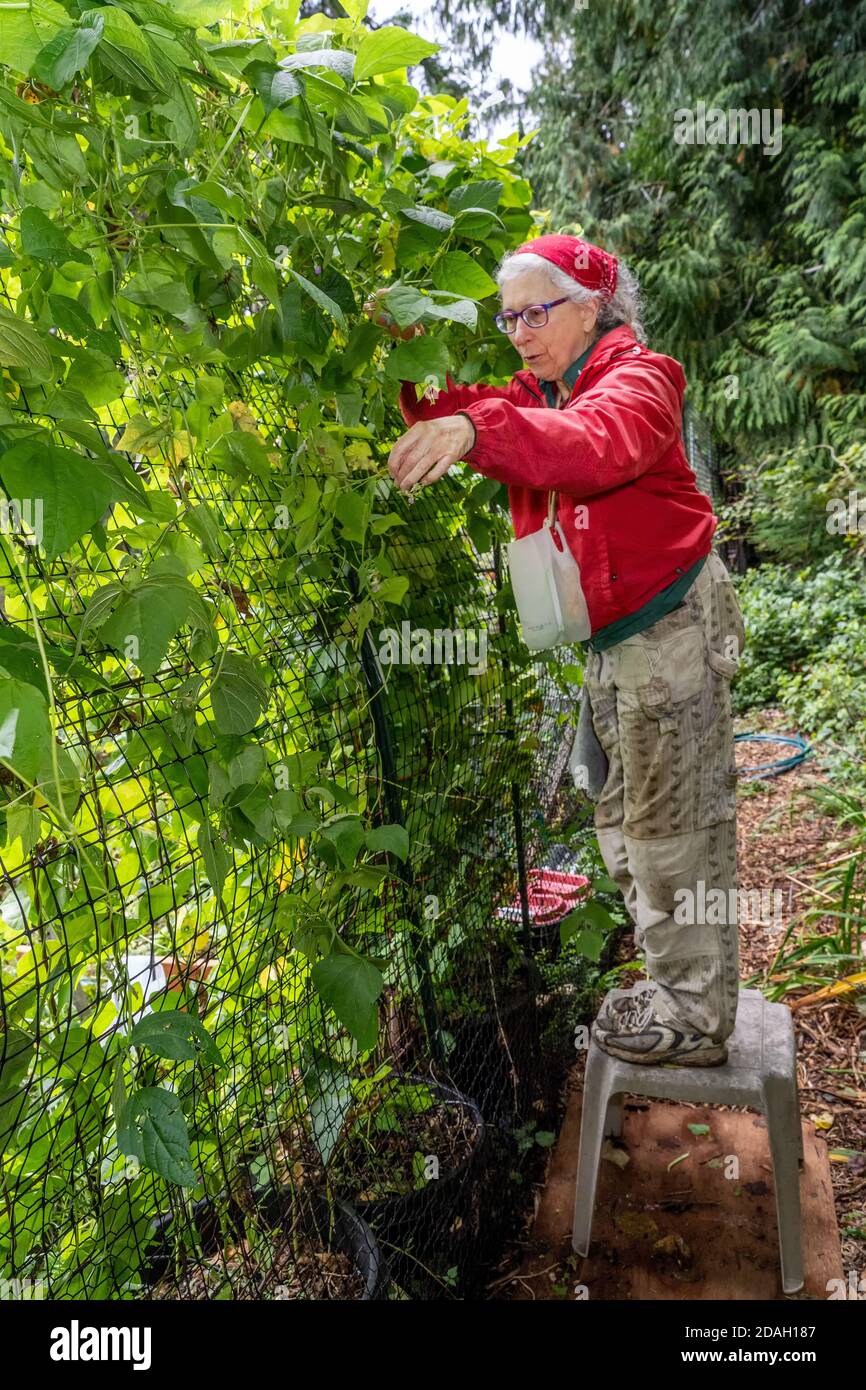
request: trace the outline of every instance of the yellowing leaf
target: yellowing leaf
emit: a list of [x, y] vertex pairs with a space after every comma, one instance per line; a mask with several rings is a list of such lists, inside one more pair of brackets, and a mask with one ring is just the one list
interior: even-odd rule
[[228, 410], [232, 417], [236, 428], [259, 435], [259, 426], [251, 410], [243, 401], [236, 400], [228, 403]]
[[817, 1130], [824, 1131], [829, 1130], [832, 1126], [834, 1122], [834, 1116], [828, 1112], [824, 1112], [818, 1115], [809, 1116]]

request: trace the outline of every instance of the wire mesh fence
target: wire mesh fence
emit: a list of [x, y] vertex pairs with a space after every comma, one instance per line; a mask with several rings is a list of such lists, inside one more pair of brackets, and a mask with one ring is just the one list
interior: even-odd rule
[[[58, 781], [75, 834], [44, 836], [38, 793], [3, 771], [5, 839], [0, 850], [3, 1038], [0, 1137], [4, 1155], [0, 1245], [6, 1286], [40, 1288], [51, 1298], [357, 1298], [466, 1296], [480, 1289], [521, 1177], [554, 1106], [586, 958], [575, 953], [545, 981], [551, 945], [531, 933], [525, 899], [527, 856], [544, 862], [546, 809], [561, 775], [569, 703], [517, 646], [503, 615], [499, 547], [505, 519], [491, 507], [487, 550], [468, 538], [463, 494], [448, 480], [412, 504], [412, 541], [399, 556], [407, 591], [394, 627], [357, 631], [358, 564], [305, 546], [303, 506], [282, 527], [269, 478], [179, 467], [163, 440], [125, 456], [142, 481], [164, 465], [195, 520], [200, 554], [184, 546], [135, 593], [139, 607], [177, 637], [167, 654], [140, 641], [128, 662], [106, 643], [97, 617], [147, 555], [158, 522], [143, 522], [125, 547], [109, 548], [97, 530], [75, 568], [11, 536], [17, 563], [3, 578], [0, 666], [53, 698]], [[300, 402], [262, 372], [233, 380], [227, 458], [265, 454], [301, 439]], [[229, 631], [221, 681], [203, 624], [179, 634], [170, 609], [176, 589], [194, 569], [200, 593]], [[82, 442], [96, 459], [100, 443], [122, 457], [123, 423]], [[15, 425], [44, 425], [38, 406], [21, 391]], [[319, 486], [314, 462], [295, 449], [296, 484]], [[202, 399], [193, 377], [171, 382], [189, 413]], [[152, 629], [127, 613], [122, 630], [154, 641]], [[394, 530], [411, 504], [388, 493]], [[517, 920], [496, 913], [524, 889]], [[436, 658], [436, 634], [465, 648]]]

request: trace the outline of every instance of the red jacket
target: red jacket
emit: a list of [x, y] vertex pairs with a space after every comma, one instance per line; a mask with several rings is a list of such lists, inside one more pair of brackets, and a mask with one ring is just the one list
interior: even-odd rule
[[708, 552], [717, 523], [709, 498], [699, 490], [682, 445], [681, 424], [685, 377], [681, 364], [638, 343], [630, 327], [611, 329], [599, 340], [577, 379], [568, 403], [561, 410], [548, 407], [535, 374], [520, 369], [505, 386], [457, 385], [450, 376], [435, 403], [415, 399], [415, 384], [403, 382], [398, 403], [407, 424], [464, 411], [471, 418], [478, 438], [465, 460], [478, 472], [507, 484], [515, 535], [519, 538], [539, 528], [546, 517], [549, 488], [559, 490], [557, 513], [570, 548], [577, 560], [593, 633], [636, 610]]

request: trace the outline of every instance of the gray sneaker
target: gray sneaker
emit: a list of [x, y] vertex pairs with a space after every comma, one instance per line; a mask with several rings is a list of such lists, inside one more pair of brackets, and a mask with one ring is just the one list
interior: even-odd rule
[[657, 1017], [653, 1009], [653, 999], [651, 994], [628, 1010], [621, 1010], [617, 1021], [607, 1024], [593, 1023], [591, 1033], [598, 1047], [610, 1055], [631, 1063], [650, 1065], [711, 1066], [724, 1064], [728, 1057], [726, 1044], [666, 1019]]
[[654, 981], [643, 980], [626, 989], [611, 989], [605, 997], [597, 1016], [599, 1026], [606, 1029], [624, 1021], [637, 1009], [644, 1007], [648, 999], [654, 997], [657, 987]]

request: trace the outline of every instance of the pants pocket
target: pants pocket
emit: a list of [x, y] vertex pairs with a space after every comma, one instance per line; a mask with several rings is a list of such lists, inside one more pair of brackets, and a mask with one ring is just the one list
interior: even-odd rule
[[[610, 648], [612, 676], [617, 691], [638, 697], [641, 706], [650, 717], [660, 712], [663, 706], [670, 703], [678, 704], [699, 693], [705, 682], [706, 646], [702, 629], [698, 624], [684, 623], [685, 616], [674, 611], [637, 637]], [[668, 619], [674, 618], [675, 612], [677, 623], [672, 631]]]
[[713, 551], [709, 559], [713, 580], [711, 626], [709, 637], [710, 652], [723, 659], [717, 663], [712, 661], [713, 669], [732, 678], [738, 667], [744, 650], [746, 635], [744, 618], [735, 589], [724, 561]]

